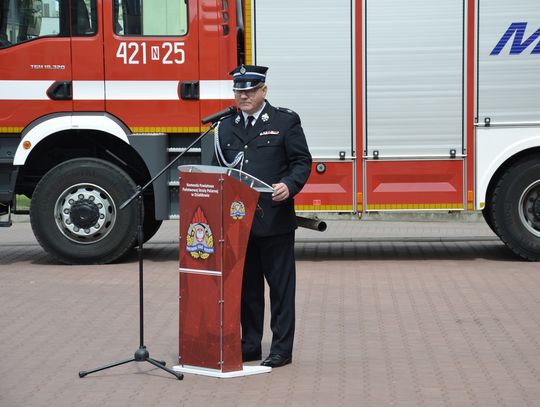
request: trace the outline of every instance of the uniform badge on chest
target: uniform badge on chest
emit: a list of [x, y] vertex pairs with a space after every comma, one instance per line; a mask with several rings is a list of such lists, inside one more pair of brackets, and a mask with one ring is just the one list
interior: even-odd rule
[[278, 135], [280, 134], [280, 131], [276, 130], [267, 130], [269, 131], [264, 131], [259, 134], [261, 136]]

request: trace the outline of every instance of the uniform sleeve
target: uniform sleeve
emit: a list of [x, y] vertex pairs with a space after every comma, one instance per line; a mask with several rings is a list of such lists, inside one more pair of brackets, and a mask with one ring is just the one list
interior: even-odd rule
[[288, 174], [279, 181], [287, 185], [291, 198], [299, 193], [307, 181], [311, 171], [312, 158], [309, 151], [305, 135], [301, 126], [300, 118], [296, 113], [290, 116], [290, 125], [287, 131], [285, 139], [285, 148], [288, 161]]

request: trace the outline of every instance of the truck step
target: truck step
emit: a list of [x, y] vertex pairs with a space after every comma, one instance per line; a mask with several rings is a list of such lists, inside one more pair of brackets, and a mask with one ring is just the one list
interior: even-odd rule
[[0, 217], [2, 217], [5, 219], [1, 220], [0, 221], [0, 227], [10, 227], [12, 226], [12, 222], [11, 215], [12, 213], [10, 204], [2, 204], [0, 207]]

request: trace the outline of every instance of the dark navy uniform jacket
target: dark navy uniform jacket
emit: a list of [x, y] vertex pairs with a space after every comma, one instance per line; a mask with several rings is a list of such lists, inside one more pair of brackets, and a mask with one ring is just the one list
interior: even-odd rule
[[[239, 152], [244, 151], [244, 157], [242, 170], [270, 185], [281, 182], [287, 185], [290, 195], [287, 200], [280, 202], [273, 202], [270, 193], [261, 193], [259, 200], [259, 207], [253, 220], [252, 235], [257, 237], [278, 235], [291, 232], [297, 228], [293, 197], [302, 189], [310, 174], [312, 160], [298, 114], [288, 109], [272, 107], [267, 100], [266, 105], [254, 125], [247, 129], [241, 112], [223, 120], [218, 127], [218, 132], [221, 149], [226, 160], [231, 163]], [[219, 164], [215, 156], [212, 163]], [[240, 163], [235, 167], [240, 169]]]

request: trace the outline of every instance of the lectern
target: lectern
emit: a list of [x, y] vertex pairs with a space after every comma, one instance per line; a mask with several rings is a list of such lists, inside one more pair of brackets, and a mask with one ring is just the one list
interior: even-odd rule
[[240, 321], [242, 278], [246, 250], [252, 222], [260, 193], [272, 193], [272, 187], [246, 173], [235, 169], [197, 165], [179, 166], [180, 237], [179, 242], [179, 365], [172, 367], [177, 371], [225, 378], [270, 372], [272, 368], [261, 366], [243, 366], [242, 359]]

